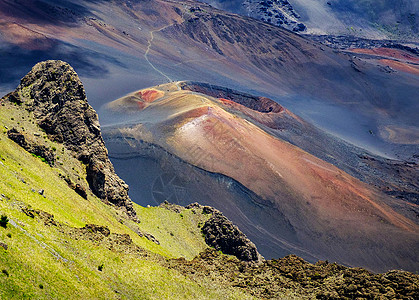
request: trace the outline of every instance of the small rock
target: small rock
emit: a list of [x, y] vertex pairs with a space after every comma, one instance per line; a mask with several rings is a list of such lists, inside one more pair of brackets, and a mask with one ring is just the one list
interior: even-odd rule
[[8, 245], [6, 243], [0, 242], [0, 247], [5, 248], [3, 249], [8, 250]]
[[31, 191], [35, 193], [37, 191], [33, 188], [31, 188]]
[[87, 199], [87, 193], [85, 188], [79, 184], [76, 184], [75, 189], [74, 187], [74, 191], [82, 197], [82, 198]]
[[148, 233], [145, 233], [144, 236], [149, 240], [153, 242], [158, 245], [160, 245], [160, 242], [152, 235]]

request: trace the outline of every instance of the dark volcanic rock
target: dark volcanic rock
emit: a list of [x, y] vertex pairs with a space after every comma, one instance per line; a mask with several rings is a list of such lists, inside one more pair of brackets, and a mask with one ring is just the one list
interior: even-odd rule
[[25, 134], [20, 132], [17, 129], [13, 128], [8, 130], [7, 134], [9, 139], [13, 140], [15, 142], [27, 151], [37, 156], [41, 157], [51, 166], [53, 166], [55, 162], [55, 157], [52, 150], [43, 145], [40, 145], [33, 141]]
[[167, 202], [169, 201], [165, 201], [158, 206], [166, 209], [177, 213], [181, 213], [185, 208], [185, 207], [175, 204]]
[[201, 278], [209, 275], [214, 281], [226, 286], [237, 287], [259, 299], [288, 299], [291, 290], [294, 299], [409, 299], [419, 299], [419, 275], [402, 271], [392, 271], [381, 274], [376, 274], [361, 268], [351, 268], [321, 260], [315, 264], [309, 263], [294, 255], [290, 255], [280, 259], [263, 261], [260, 265], [247, 264], [241, 261], [228, 258], [213, 249], [206, 249], [191, 261], [180, 259], [169, 261], [171, 267], [192, 278]]
[[87, 224], [80, 230], [82, 230], [97, 234], [99, 233], [106, 237], [107, 237], [110, 235], [110, 231], [106, 226], [102, 226], [93, 224]]
[[39, 126], [44, 129], [51, 139], [62, 143], [69, 149], [73, 151], [75, 156], [86, 165], [87, 180], [93, 193], [105, 202], [109, 202], [125, 210], [129, 216], [137, 220], [136, 214], [128, 194], [128, 185], [115, 174], [113, 166], [108, 157], [108, 153], [102, 138], [97, 114], [87, 101], [84, 88], [77, 74], [69, 64], [61, 61], [47, 61], [39, 63], [24, 77], [16, 90], [4, 97], [10, 101], [23, 105], [27, 110], [32, 112]]
[[1, 246], [4, 250], [8, 250], [8, 245], [6, 243], [0, 242], [0, 248]]
[[[250, 241], [245, 234], [241, 232], [237, 226], [236, 226], [220, 212], [214, 209], [210, 212], [207, 208], [208, 213], [213, 213], [212, 217], [203, 225], [202, 230], [207, 244], [218, 250], [221, 250], [223, 253], [233, 255], [243, 261], [260, 263], [264, 259], [258, 252], [256, 247], [253, 242]], [[206, 213], [204, 209], [202, 213]]]
[[78, 184], [77, 183], [74, 189], [75, 192], [85, 199], [87, 199], [87, 193], [85, 189], [82, 185]]

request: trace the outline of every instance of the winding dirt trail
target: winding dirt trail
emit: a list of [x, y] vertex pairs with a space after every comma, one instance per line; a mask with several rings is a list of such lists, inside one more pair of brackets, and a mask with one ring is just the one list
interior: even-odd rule
[[[165, 78], [166, 78], [168, 82], [173, 82], [173, 80], [166, 74], [161, 70], [154, 65], [150, 60], [148, 56], [149, 52], [150, 52], [155, 35], [154, 34], [162, 31], [178, 23], [174, 22], [157, 29], [150, 31], [150, 39], [146, 42], [148, 42], [148, 45], [145, 54], [144, 52], [144, 57], [145, 59], [148, 63], [154, 70]], [[188, 6], [183, 6], [183, 9], [181, 17], [183, 23], [185, 20], [185, 15], [187, 7]]]
[[145, 59], [152, 68], [157, 72], [168, 80], [168, 82], [172, 82], [173, 80], [167, 75], [162, 71], [159, 69], [149, 60], [148, 55], [150, 50], [152, 46], [152, 43], [154, 39], [154, 33], [159, 32], [169, 27], [174, 25], [174, 23], [172, 23], [170, 24], [165, 26], [159, 29], [158, 29], [151, 31], [150, 32], [150, 38], [148, 41], [148, 45], [145, 53], [144, 56]]

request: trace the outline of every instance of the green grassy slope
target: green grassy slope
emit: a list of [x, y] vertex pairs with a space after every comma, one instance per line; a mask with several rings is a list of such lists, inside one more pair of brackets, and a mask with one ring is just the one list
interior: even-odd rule
[[[207, 299], [250, 298], [240, 292], [230, 288], [225, 288], [204, 279], [196, 282], [165, 266], [166, 259], [181, 257], [190, 259], [206, 248], [198, 223], [205, 221], [206, 216], [195, 214], [190, 210], [186, 210], [179, 214], [163, 208], [146, 208], [135, 206], [141, 223], [137, 224], [127, 218], [125, 214], [103, 203], [90, 192], [87, 200], [79, 196], [68, 186], [62, 177], [69, 176], [73, 182], [84, 183], [84, 166], [59, 144], [49, 141], [38, 127], [32, 123], [30, 113], [10, 103], [1, 103], [0, 111], [0, 214], [7, 215], [10, 221], [6, 228], [0, 227], [0, 242], [7, 244], [9, 249], [0, 248], [0, 299], [186, 299]], [[39, 158], [32, 155], [7, 138], [7, 130], [14, 127], [31, 135], [37, 133], [36, 138], [50, 146], [58, 157], [55, 167], [51, 167]], [[111, 233], [128, 234], [131, 238], [134, 245], [126, 246], [111, 242], [107, 239], [100, 241], [90, 240], [82, 235], [68, 234], [87, 224], [95, 224], [109, 227]], [[41, 210], [53, 215], [58, 226], [46, 225], [43, 219], [38, 216], [32, 217], [22, 212], [26, 208]], [[160, 246], [135, 233], [137, 229], [151, 234], [159, 240]], [[45, 197], [37, 192], [43, 188]], [[102, 272], [97, 268], [103, 264]]]

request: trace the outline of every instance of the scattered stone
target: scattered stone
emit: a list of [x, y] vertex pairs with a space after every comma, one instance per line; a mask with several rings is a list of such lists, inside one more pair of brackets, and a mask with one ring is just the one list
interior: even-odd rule
[[185, 207], [178, 205], [170, 203], [166, 200], [158, 206], [166, 209], [177, 213], [181, 213], [184, 209], [185, 211]]
[[144, 237], [144, 234], [137, 228], [133, 229], [132, 229], [138, 236], [143, 237]]
[[144, 233], [144, 236], [149, 240], [153, 242], [158, 245], [160, 245], [160, 242], [152, 235], [148, 233]]
[[385, 67], [378, 65], [379, 69], [383, 72], [388, 73], [392, 73], [397, 72], [394, 69], [389, 66], [385, 66]]
[[8, 245], [6, 243], [0, 242], [0, 248], [1, 246], [4, 250], [8, 250]]
[[24, 213], [28, 216], [32, 218], [35, 218], [35, 211], [26, 207], [22, 207], [21, 209], [23, 213]]
[[[22, 206], [21, 207], [21, 211], [28, 216], [32, 218], [38, 217], [42, 220], [44, 221], [44, 225], [48, 226], [53, 225], [53, 226], [57, 226], [59, 225], [55, 220], [53, 215], [44, 211], [32, 209], [24, 205]], [[18, 221], [22, 226], [23, 227], [26, 225]]]

